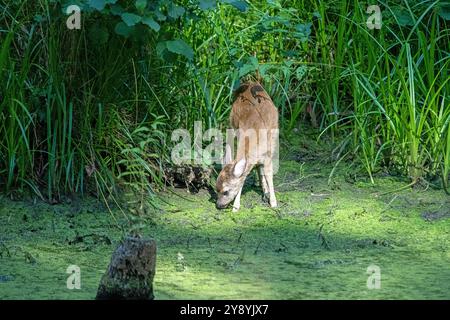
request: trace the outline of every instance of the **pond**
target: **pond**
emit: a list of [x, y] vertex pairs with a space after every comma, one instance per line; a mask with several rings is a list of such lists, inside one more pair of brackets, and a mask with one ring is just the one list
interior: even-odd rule
[[[122, 213], [118, 208], [109, 209], [91, 197], [73, 197], [60, 204], [51, 205], [31, 199], [12, 201], [4, 197], [0, 199], [0, 299], [93, 299], [113, 251], [124, 234], [121, 230], [133, 228], [143, 236], [156, 238], [158, 246], [155, 286], [155, 299], [450, 299], [450, 198], [441, 190], [421, 187], [404, 189], [407, 181], [381, 173], [375, 177], [374, 185], [363, 175], [349, 174], [350, 168], [344, 164], [329, 178], [333, 163], [316, 152], [299, 147], [282, 158], [275, 182], [279, 207], [271, 210], [263, 200], [255, 178], [249, 178], [242, 195], [240, 212], [232, 213], [231, 209], [217, 210], [210, 192], [202, 190], [195, 194], [183, 189], [170, 189], [160, 194], [158, 208], [138, 217]], [[79, 290], [67, 289], [68, 268], [74, 265], [80, 267], [81, 285]]]

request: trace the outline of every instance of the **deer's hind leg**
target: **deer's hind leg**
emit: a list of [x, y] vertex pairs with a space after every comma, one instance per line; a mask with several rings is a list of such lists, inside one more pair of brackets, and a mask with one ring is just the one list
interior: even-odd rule
[[274, 189], [273, 180], [273, 167], [272, 160], [270, 159], [264, 163], [264, 171], [265, 177], [269, 191], [269, 203], [271, 207], [277, 207], [277, 202]]
[[263, 200], [266, 201], [269, 199], [269, 190], [266, 178], [264, 172], [264, 165], [259, 165], [257, 171], [259, 179], [263, 192]]

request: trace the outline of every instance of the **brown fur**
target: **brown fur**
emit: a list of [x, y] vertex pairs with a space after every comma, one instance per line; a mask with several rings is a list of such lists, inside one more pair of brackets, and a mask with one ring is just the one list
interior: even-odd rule
[[[278, 111], [269, 95], [258, 82], [251, 82], [240, 85], [240, 88], [245, 88], [236, 98], [235, 102], [233, 104], [230, 119], [231, 126], [235, 129], [242, 129], [244, 130], [253, 129], [257, 131], [261, 129], [278, 129]], [[248, 144], [241, 145], [239, 142], [236, 159], [247, 158], [251, 157], [252, 150], [248, 150]]]
[[[248, 82], [241, 85], [234, 93], [234, 101], [230, 116], [230, 126], [238, 131], [238, 145], [235, 160], [224, 166], [217, 180], [216, 189], [218, 193], [218, 207], [222, 207], [230, 202], [237, 196], [237, 201], [239, 204], [240, 191], [247, 175], [255, 165], [260, 165], [267, 169], [267, 174], [271, 179], [264, 184], [270, 186], [262, 189], [271, 189], [271, 204], [276, 204], [275, 196], [273, 191], [272, 174], [272, 152], [274, 148], [272, 132], [271, 130], [278, 129], [278, 111], [269, 95], [259, 82]], [[257, 133], [256, 138], [257, 146], [263, 148], [258, 150], [250, 145], [248, 137], [240, 136], [239, 132], [250, 130], [257, 132], [264, 129], [267, 130], [267, 141], [272, 142], [268, 145], [265, 143], [260, 144], [260, 137]], [[236, 165], [242, 159], [246, 160], [245, 170], [241, 176], [237, 177], [232, 173]]]

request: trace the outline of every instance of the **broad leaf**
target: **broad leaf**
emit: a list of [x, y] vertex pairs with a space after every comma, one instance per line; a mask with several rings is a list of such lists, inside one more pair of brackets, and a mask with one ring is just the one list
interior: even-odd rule
[[450, 4], [443, 4], [439, 9], [439, 16], [446, 20], [450, 20]]
[[159, 42], [158, 44], [157, 42], [156, 49], [157, 55], [161, 57], [164, 57], [164, 51], [168, 50], [167, 49], [167, 45], [166, 42]]
[[249, 6], [247, 2], [239, 0], [221, 0], [225, 3], [229, 4], [233, 6], [242, 12], [245, 12], [248, 8]]
[[176, 39], [178, 40], [167, 41], [166, 44], [168, 50], [173, 53], [179, 54], [185, 56], [188, 60], [192, 60], [194, 56], [194, 52], [192, 48], [184, 41], [180, 39]]
[[105, 0], [89, 0], [89, 5], [90, 7], [95, 9], [99, 11], [101, 11], [105, 8], [106, 2]]
[[175, 4], [171, 4], [168, 9], [168, 14], [171, 18], [176, 19], [180, 17], [185, 13], [185, 9], [182, 7]]
[[278, 0], [267, 0], [267, 4], [272, 7], [279, 9], [282, 9], [282, 5], [280, 4]]
[[154, 13], [157, 20], [160, 21], [166, 21], [167, 18], [158, 8]]
[[121, 35], [125, 37], [129, 37], [135, 28], [127, 26], [124, 22], [120, 22], [116, 25], [115, 30], [115, 32], [119, 35]]
[[217, 4], [216, 0], [200, 0], [199, 2], [199, 6], [201, 10], [208, 10], [216, 7], [217, 5]]
[[397, 22], [398, 22], [399, 26], [413, 26], [414, 24], [414, 20], [409, 11], [405, 9], [399, 7], [395, 7], [392, 11], [395, 17]]
[[115, 4], [111, 6], [111, 13], [114, 15], [120, 16], [125, 12], [124, 8], [120, 5], [119, 4]]
[[144, 12], [145, 9], [147, 5], [147, 0], [136, 0], [136, 1], [135, 5], [138, 11], [140, 12]]
[[253, 71], [258, 70], [251, 64], [246, 64], [241, 68], [239, 70], [239, 76], [240, 78], [248, 74], [248, 73], [255, 72]]
[[296, 28], [295, 36], [299, 38], [302, 42], [306, 42], [309, 38], [311, 33], [311, 29], [312, 23], [307, 23], [305, 24], [300, 24], [296, 25], [295, 30]]
[[259, 67], [259, 63], [257, 58], [252, 56], [247, 58], [247, 63], [246, 63], [239, 68], [239, 76], [240, 78], [248, 74], [249, 73], [256, 71]]
[[141, 17], [135, 14], [131, 13], [123, 13], [121, 16], [122, 20], [124, 21], [126, 25], [130, 27], [135, 25], [141, 21], [142, 19]]
[[89, 11], [89, 9], [93, 9], [89, 4], [84, 1], [80, 0], [66, 0], [61, 3], [61, 7], [63, 14], [68, 14], [67, 11], [68, 7], [74, 5], [78, 6], [81, 10], [82, 11]]
[[142, 19], [142, 23], [146, 25], [152, 29], [157, 32], [160, 30], [160, 26], [153, 18], [149, 17], [146, 17]]

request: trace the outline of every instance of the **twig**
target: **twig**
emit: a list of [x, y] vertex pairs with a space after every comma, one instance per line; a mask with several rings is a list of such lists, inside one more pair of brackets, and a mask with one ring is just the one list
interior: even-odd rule
[[263, 241], [259, 241], [259, 242], [254, 252], [255, 255], [258, 253], [260, 246], [262, 242]]

